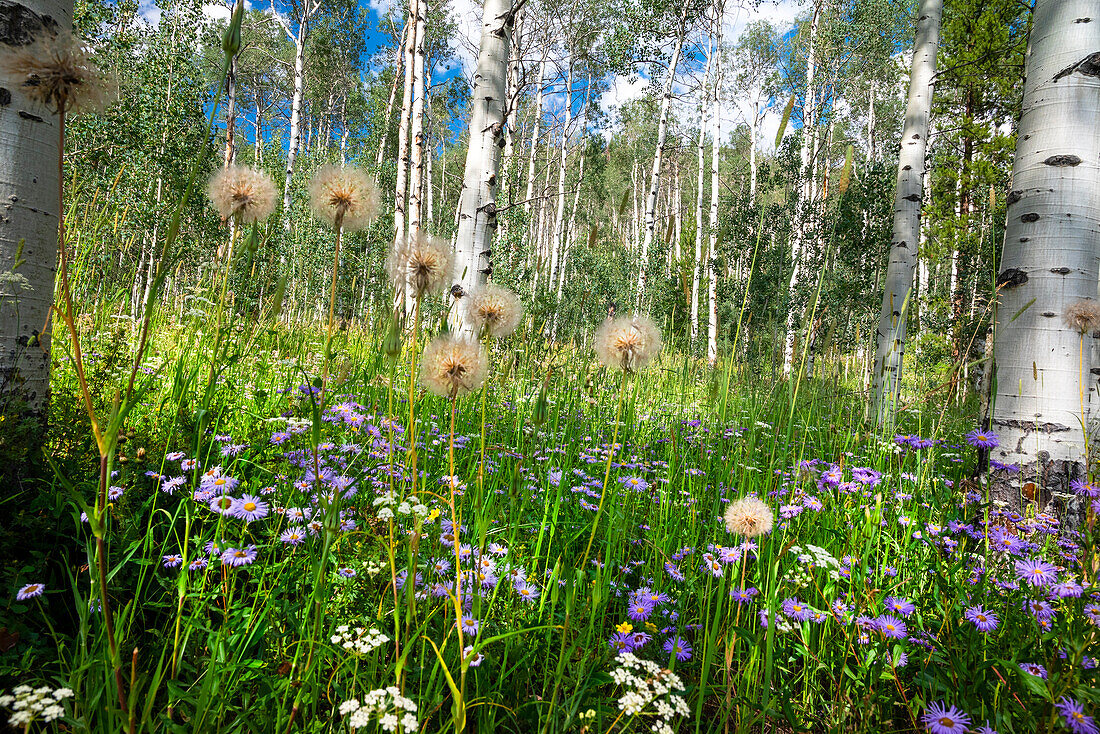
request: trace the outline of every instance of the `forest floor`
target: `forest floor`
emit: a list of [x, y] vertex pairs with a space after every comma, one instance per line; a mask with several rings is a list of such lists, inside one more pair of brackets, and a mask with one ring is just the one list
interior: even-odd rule
[[[98, 454], [66, 345], [58, 337], [49, 452], [55, 465], [11, 497], [3, 537], [0, 680], [14, 725], [45, 719], [64, 731], [454, 731], [515, 732], [734, 731], [1088, 731], [1098, 698], [1096, 665], [1100, 599], [1093, 589], [1093, 534], [1060, 533], [1055, 517], [1006, 513], [993, 506], [974, 473], [979, 435], [963, 412], [930, 404], [903, 413], [898, 431], [880, 435], [863, 421], [865, 396], [828, 363], [813, 377], [768, 382], [750, 365], [707, 365], [667, 351], [637, 375], [608, 370], [583, 347], [548, 347], [534, 334], [519, 334], [491, 349], [484, 388], [451, 400], [428, 394], [417, 381], [425, 328], [392, 359], [383, 353], [384, 328], [339, 333], [323, 398], [324, 346], [317, 331], [238, 323], [219, 346], [195, 323], [157, 324], [150, 357], [137, 373], [141, 401], [131, 412], [107, 484], [102, 526], [95, 527]], [[109, 414], [115, 385], [126, 383], [133, 334], [98, 323], [84, 326], [87, 382], [101, 414]]]

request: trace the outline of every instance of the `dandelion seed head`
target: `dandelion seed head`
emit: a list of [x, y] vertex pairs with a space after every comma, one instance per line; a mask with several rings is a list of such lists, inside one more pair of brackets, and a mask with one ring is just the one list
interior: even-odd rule
[[421, 382], [430, 392], [443, 397], [451, 397], [475, 391], [480, 387], [486, 377], [487, 361], [478, 344], [448, 335], [440, 335], [427, 345], [422, 355]]
[[18, 85], [27, 97], [42, 104], [54, 112], [92, 112], [104, 110], [116, 96], [117, 90], [114, 79], [94, 64], [82, 40], [67, 33], [56, 33], [47, 30], [27, 44], [20, 46], [0, 46], [0, 78]]
[[514, 332], [523, 315], [523, 308], [519, 298], [511, 289], [488, 283], [476, 288], [467, 296], [465, 306], [468, 317], [478, 330], [496, 338], [505, 337]]
[[609, 367], [632, 373], [644, 368], [662, 349], [662, 340], [660, 332], [655, 323], [647, 316], [639, 314], [632, 314], [615, 319], [607, 319], [595, 333], [595, 350], [600, 361]]
[[751, 538], [766, 534], [771, 531], [774, 521], [774, 514], [768, 505], [759, 498], [752, 496], [746, 496], [735, 501], [728, 505], [724, 514], [724, 522], [729, 532]]
[[327, 163], [317, 171], [309, 185], [309, 196], [314, 213], [334, 227], [339, 226], [346, 232], [357, 231], [366, 227], [376, 215], [380, 206], [380, 192], [374, 179], [360, 169], [352, 166], [339, 166]]
[[1066, 308], [1063, 314], [1063, 320], [1067, 327], [1084, 334], [1100, 328], [1100, 302], [1090, 299], [1083, 299], [1070, 304]]
[[453, 253], [449, 244], [445, 240], [422, 233], [415, 237], [408, 237], [393, 248], [387, 262], [387, 270], [397, 292], [401, 293], [407, 290], [412, 297], [417, 298], [427, 295], [439, 293], [451, 279], [453, 271]]
[[268, 174], [256, 168], [234, 164], [220, 169], [210, 178], [207, 188], [207, 195], [213, 207], [225, 221], [234, 217], [239, 224], [250, 224], [261, 221], [270, 215], [274, 209], [276, 198], [276, 191], [274, 183]]

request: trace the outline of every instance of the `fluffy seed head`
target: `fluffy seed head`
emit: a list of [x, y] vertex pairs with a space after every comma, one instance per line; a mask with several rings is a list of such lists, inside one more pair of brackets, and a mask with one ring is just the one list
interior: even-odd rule
[[635, 372], [646, 366], [662, 349], [662, 338], [657, 326], [647, 315], [631, 314], [619, 318], [606, 320], [597, 331], [595, 335], [595, 350], [600, 361], [609, 367], [623, 370], [629, 373]]
[[728, 531], [749, 538], [756, 537], [770, 532], [773, 526], [774, 516], [769, 506], [759, 498], [752, 496], [746, 496], [735, 501], [728, 505], [724, 514], [724, 521]]
[[68, 33], [54, 33], [46, 31], [26, 45], [16, 46], [0, 45], [0, 78], [18, 86], [24, 94], [55, 112], [85, 112], [100, 111], [110, 104], [116, 94], [116, 86], [113, 79], [94, 64], [81, 41]]
[[508, 336], [515, 331], [523, 315], [523, 308], [518, 296], [511, 289], [487, 283], [476, 288], [467, 296], [465, 306], [468, 317], [477, 327], [479, 331], [496, 338]]
[[341, 226], [344, 232], [356, 231], [365, 228], [378, 212], [380, 203], [380, 192], [373, 178], [356, 167], [326, 164], [317, 171], [310, 183], [309, 192], [312, 208], [316, 215], [334, 227]]
[[460, 394], [476, 391], [486, 378], [487, 361], [479, 345], [450, 335], [440, 335], [431, 341], [425, 349], [421, 358], [421, 382], [431, 392], [442, 397], [454, 397]]
[[274, 209], [276, 198], [276, 191], [274, 183], [268, 174], [256, 168], [233, 164], [218, 170], [208, 182], [207, 191], [208, 198], [215, 209], [223, 219], [235, 218], [239, 224], [249, 224], [261, 221], [270, 215]]
[[1084, 299], [1075, 302], [1066, 307], [1063, 317], [1065, 324], [1070, 328], [1084, 334], [1100, 328], [1100, 302], [1090, 299]]
[[425, 295], [439, 293], [451, 279], [453, 271], [453, 253], [447, 241], [423, 233], [416, 237], [407, 237], [393, 249], [387, 262], [387, 269], [397, 292], [402, 294], [407, 288], [411, 296], [418, 298]]

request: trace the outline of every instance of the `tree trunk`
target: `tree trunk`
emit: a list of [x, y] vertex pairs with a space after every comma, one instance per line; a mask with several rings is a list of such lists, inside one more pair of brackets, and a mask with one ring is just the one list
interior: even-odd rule
[[424, 149], [426, 144], [424, 135], [425, 85], [425, 48], [427, 0], [421, 0], [418, 4], [415, 24], [413, 101], [411, 123], [411, 163], [408, 189], [409, 193], [409, 207], [408, 230], [410, 238], [418, 237], [421, 229], [424, 164]]
[[649, 253], [653, 241], [656, 224], [656, 211], [661, 168], [668, 125], [668, 119], [675, 75], [682, 49], [686, 30], [686, 14], [689, 6], [686, 2], [678, 25], [676, 45], [670, 63], [659, 115], [657, 138], [645, 210], [645, 229], [639, 261], [639, 273], [635, 298], [636, 308], [641, 309], [645, 290]]
[[719, 225], [719, 170], [721, 139], [721, 114], [722, 64], [723, 57], [722, 51], [724, 3], [720, 1], [716, 3], [717, 31], [714, 66], [715, 72], [714, 92], [711, 115], [713, 128], [712, 137], [710, 210], [709, 214], [710, 234], [707, 262], [708, 270], [708, 326], [707, 359], [709, 365], [714, 366], [717, 360], [717, 335], [718, 327], [717, 304], [717, 286], [718, 270], [713, 264], [718, 256], [717, 248]]
[[919, 11], [911, 71], [909, 93], [898, 168], [892, 243], [877, 331], [877, 351], [874, 372], [874, 397], [878, 425], [891, 422], [900, 395], [903, 361], [906, 343], [908, 313], [910, 307], [921, 232], [921, 211], [925, 162], [943, 0], [922, 0]]
[[[50, 385], [50, 309], [54, 301], [54, 286], [58, 252], [60, 139], [58, 118], [26, 98], [18, 84], [4, 90], [6, 104], [0, 107], [0, 251], [0, 273], [11, 274], [6, 283], [0, 283], [0, 413], [15, 426], [23, 419], [45, 426]], [[25, 46], [45, 32], [70, 28], [73, 5], [71, 0], [29, 0], [25, 3], [8, 2], [4, 8], [5, 22], [0, 25], [0, 45]], [[44, 440], [45, 430], [33, 430], [28, 433], [30, 448]]]
[[286, 170], [285, 171], [283, 197], [283, 221], [284, 229], [289, 231], [291, 227], [290, 213], [292, 190], [291, 186], [296, 158], [301, 140], [301, 127], [304, 93], [305, 54], [311, 16], [319, 7], [319, 2], [315, 3], [310, 0], [304, 0], [302, 7], [302, 14], [298, 21], [298, 33], [292, 33], [290, 27], [279, 17], [272, 3], [272, 12], [276, 20], [283, 28], [295, 45], [295, 60]]
[[539, 68], [538, 88], [536, 94], [533, 113], [532, 131], [531, 132], [526, 192], [524, 206], [525, 212], [529, 217], [533, 203], [538, 143], [544, 95], [544, 75], [547, 56], [547, 52], [544, 52]]
[[815, 132], [816, 100], [815, 80], [817, 67], [817, 40], [823, 0], [815, 0], [811, 21], [806, 70], [806, 90], [803, 105], [800, 150], [800, 192], [798, 204], [799, 213], [791, 237], [791, 269], [787, 290], [787, 313], [783, 361], [784, 374], [789, 374], [793, 367], [798, 324], [798, 291], [801, 279], [801, 264], [809, 222], [809, 216], [813, 209], [814, 181], [813, 164], [816, 136]]
[[699, 130], [697, 148], [697, 196], [695, 216], [696, 229], [690, 310], [690, 343], [694, 346], [698, 338], [699, 324], [699, 293], [701, 278], [704, 230], [704, 193], [707, 91], [706, 84], [709, 79], [714, 54], [713, 45], [709, 48], [706, 68], [704, 73], [703, 98], [700, 105], [699, 118]]
[[[461, 194], [458, 230], [456, 241], [456, 283], [466, 293], [485, 282], [492, 272], [490, 243], [497, 224], [496, 193], [499, 161], [503, 140], [506, 109], [506, 78], [514, 19], [512, 0], [485, 0], [477, 69], [475, 73], [470, 122], [469, 145]], [[470, 337], [474, 336], [472, 324], [466, 323], [464, 308], [454, 308], [450, 313], [452, 331]]]
[[1040, 509], [1053, 497], [1056, 508], [1068, 509], [1063, 525], [1068, 529], [1082, 499], [1069, 494], [1069, 481], [1087, 476], [1086, 431], [1093, 428], [1097, 399], [1096, 319], [1088, 319], [1081, 331], [1066, 323], [1072, 309], [1087, 300], [1094, 310], [1100, 266], [1095, 237], [1100, 228], [1100, 141], [1095, 125], [1100, 116], [1100, 78], [1097, 74], [1100, 33], [1095, 0], [1037, 0], [1027, 55], [1022, 114], [1018, 131], [999, 285], [1000, 300], [996, 313], [996, 401], [991, 428], [1000, 435], [1000, 445], [992, 453], [999, 461], [1019, 465], [1019, 473], [997, 473], [993, 485], [993, 498], [1019, 508], [1021, 482], [1035, 482], [1039, 487]]
[[[409, 15], [407, 23], [408, 30], [405, 41], [405, 72], [402, 104], [398, 127], [398, 145], [397, 158], [398, 164], [396, 173], [394, 211], [395, 240], [399, 242], [406, 236], [406, 202], [408, 194], [408, 183], [410, 146], [409, 142], [416, 71], [415, 66], [415, 38], [419, 5], [419, 0], [409, 0]], [[403, 294], [398, 294], [398, 298], [403, 298]]]
[[385, 115], [383, 119], [383, 127], [376, 158], [376, 166], [381, 166], [383, 162], [392, 118], [392, 114], [398, 83], [402, 78], [403, 62], [408, 33], [410, 25], [406, 23], [398, 43], [395, 55], [395, 71], [387, 103]]
[[557, 279], [558, 270], [565, 225], [565, 204], [566, 194], [565, 190], [569, 144], [572, 122], [572, 99], [573, 67], [570, 59], [567, 75], [565, 94], [565, 116], [562, 132], [558, 172], [555, 223], [550, 256], [550, 266], [547, 289], [552, 290]]

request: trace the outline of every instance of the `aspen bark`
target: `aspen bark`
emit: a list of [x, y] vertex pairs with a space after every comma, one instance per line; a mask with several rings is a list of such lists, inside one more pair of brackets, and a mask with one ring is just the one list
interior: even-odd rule
[[905, 121], [901, 139], [894, 209], [893, 234], [876, 337], [877, 349], [873, 379], [876, 416], [879, 426], [891, 422], [900, 395], [903, 361], [906, 344], [908, 315], [913, 303], [913, 288], [921, 231], [921, 211], [925, 162], [933, 89], [943, 5], [941, 0], [920, 0]]
[[[464, 293], [483, 283], [492, 274], [491, 243], [497, 220], [496, 196], [500, 155], [503, 141], [507, 99], [506, 78], [514, 19], [512, 0], [485, 0], [477, 68], [474, 77], [470, 123], [469, 145], [460, 199], [458, 231], [456, 241], [456, 284]], [[474, 337], [472, 324], [466, 323], [464, 308], [453, 308], [450, 313], [452, 332]]]
[[544, 75], [548, 49], [544, 53], [539, 66], [539, 75], [538, 86], [535, 99], [530, 144], [526, 192], [524, 206], [525, 212], [529, 217], [533, 203], [538, 143], [544, 96]]
[[722, 50], [724, 2], [716, 2], [717, 24], [714, 68], [715, 76], [711, 115], [713, 128], [712, 137], [710, 211], [709, 215], [710, 233], [707, 262], [708, 270], [708, 324], [707, 361], [712, 367], [717, 361], [717, 335], [718, 327], [717, 304], [717, 287], [718, 269], [713, 265], [718, 255], [717, 250], [719, 226], [719, 170], [721, 139], [721, 117], [722, 63], [723, 57]]
[[641, 309], [645, 290], [650, 247], [653, 241], [656, 225], [656, 211], [661, 169], [668, 126], [668, 119], [671, 99], [673, 95], [673, 86], [686, 32], [686, 15], [689, 5], [685, 3], [678, 27], [676, 44], [670, 63], [659, 115], [657, 139], [645, 209], [645, 228], [639, 262], [639, 272], [636, 293], [636, 308]]
[[699, 130], [697, 146], [697, 195], [695, 217], [696, 228], [690, 310], [690, 337], [692, 346], [697, 342], [699, 327], [699, 294], [701, 279], [704, 230], [704, 196], [707, 87], [714, 55], [713, 44], [708, 50], [707, 65], [704, 73], [703, 92], [699, 113]]
[[[59, 197], [60, 137], [58, 117], [26, 97], [18, 84], [2, 90], [6, 103], [0, 106], [0, 412], [15, 420], [23, 418], [45, 424], [49, 393], [51, 330], [48, 326], [57, 264], [59, 213], [62, 205]], [[5, 22], [0, 23], [0, 45], [25, 46], [46, 32], [70, 28], [73, 5], [71, 0], [28, 0], [24, 3], [8, 2], [4, 8]], [[35, 433], [32, 441], [44, 439], [44, 430]]]
[[425, 138], [424, 137], [425, 83], [425, 48], [427, 0], [421, 0], [417, 5], [414, 40], [414, 64], [413, 101], [411, 117], [411, 160], [408, 189], [409, 203], [408, 230], [411, 239], [419, 236], [421, 229], [423, 191]]
[[283, 200], [283, 221], [284, 229], [289, 231], [291, 227], [290, 209], [292, 192], [291, 187], [296, 159], [301, 139], [301, 125], [303, 109], [304, 91], [305, 54], [311, 17], [320, 7], [320, 0], [303, 0], [298, 19], [298, 28], [296, 33], [292, 31], [288, 23], [281, 18], [276, 11], [272, 0], [271, 7], [273, 17], [295, 45], [295, 60], [286, 170], [284, 179]]
[[572, 102], [573, 68], [572, 62], [570, 58], [566, 81], [565, 96], [565, 116], [562, 130], [558, 172], [557, 196], [555, 202], [556, 207], [555, 224], [551, 245], [549, 274], [548, 279], [548, 290], [552, 290], [556, 281], [558, 270], [565, 224], [564, 215], [566, 194], [565, 189], [569, 143], [572, 121]]
[[999, 297], [996, 313], [996, 400], [991, 429], [1000, 436], [1000, 445], [990, 453], [995, 459], [1021, 467], [1019, 473], [995, 472], [991, 496], [1013, 507], [1020, 507], [1022, 482], [1038, 484], [1040, 510], [1052, 499], [1055, 509], [1066, 509], [1064, 521], [1077, 517], [1082, 498], [1072, 495], [1068, 486], [1073, 479], [1087, 477], [1087, 433], [1095, 428], [1098, 365], [1095, 319], [1086, 318], [1081, 330], [1070, 324], [1072, 312], [1085, 306], [1095, 308], [1100, 267], [1096, 238], [1100, 228], [1100, 141], [1095, 125], [1100, 116], [1100, 30], [1096, 0], [1037, 0], [1027, 54], [1022, 113], [1018, 130], [1001, 270], [997, 280]]
[[815, 80], [817, 67], [817, 41], [823, 0], [815, 0], [811, 22], [806, 69], [806, 91], [803, 104], [800, 150], [800, 193], [798, 205], [799, 213], [791, 237], [791, 269], [787, 290], [787, 313], [783, 365], [784, 374], [789, 374], [793, 366], [798, 325], [798, 310], [797, 296], [801, 278], [801, 266], [809, 215], [813, 208], [814, 183], [813, 154], [815, 148], [816, 100]]
[[398, 163], [395, 184], [394, 218], [395, 240], [399, 242], [406, 236], [406, 202], [408, 195], [408, 184], [410, 153], [410, 133], [415, 77], [415, 37], [419, 4], [419, 0], [409, 0], [409, 14], [407, 22], [408, 31], [406, 35], [404, 51], [405, 57], [405, 71], [402, 104], [398, 127], [398, 144], [397, 159]]
[[376, 158], [376, 166], [381, 166], [384, 158], [392, 117], [392, 112], [399, 80], [403, 79], [404, 58], [405, 48], [409, 31], [409, 26], [407, 22], [402, 31], [395, 54], [395, 65], [394, 78], [392, 82], [387, 102], [386, 110], [383, 120], [383, 127]]

